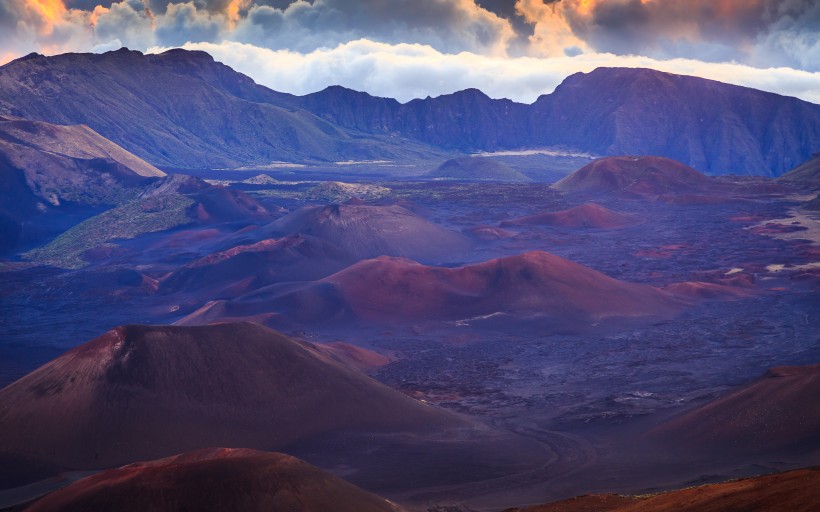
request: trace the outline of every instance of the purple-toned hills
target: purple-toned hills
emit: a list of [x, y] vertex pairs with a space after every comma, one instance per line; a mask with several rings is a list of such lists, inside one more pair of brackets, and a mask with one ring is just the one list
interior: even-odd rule
[[[300, 97], [271, 91], [201, 52], [173, 50], [155, 56], [124, 49], [99, 55], [69, 54], [52, 57], [32, 55], [0, 67], [0, 113], [60, 124], [85, 124], [151, 163], [180, 167], [216, 167], [265, 164], [275, 161], [319, 161], [431, 158], [451, 150], [466, 152], [527, 148], [564, 147], [599, 155], [650, 154], [673, 158], [705, 173], [778, 176], [809, 158], [820, 139], [820, 106], [797, 99], [694, 77], [677, 75], [646, 69], [602, 68], [568, 77], [555, 91], [528, 105], [489, 97], [475, 89], [403, 103], [337, 87]], [[49, 95], [33, 95], [29, 82], [55, 92]]]

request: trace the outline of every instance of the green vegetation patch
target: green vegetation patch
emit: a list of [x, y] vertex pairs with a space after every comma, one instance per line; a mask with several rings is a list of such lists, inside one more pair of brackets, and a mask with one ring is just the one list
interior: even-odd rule
[[69, 269], [77, 269], [88, 265], [82, 257], [85, 252], [96, 247], [107, 245], [110, 241], [118, 239], [130, 239], [146, 233], [162, 231], [192, 222], [187, 211], [196, 203], [187, 196], [175, 194], [136, 199], [88, 219], [70, 229], [45, 246], [27, 252], [22, 256], [34, 262]]
[[115, 182], [109, 175], [106, 174], [97, 179], [88, 179], [79, 183], [48, 183], [41, 186], [40, 195], [55, 205], [54, 197], [59, 202], [68, 201], [95, 206], [106, 205], [115, 205], [122, 204], [137, 197], [140, 191], [137, 187], [125, 187]]

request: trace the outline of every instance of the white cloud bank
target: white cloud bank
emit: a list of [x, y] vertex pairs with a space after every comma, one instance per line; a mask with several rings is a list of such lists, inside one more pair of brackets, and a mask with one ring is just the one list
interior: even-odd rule
[[[735, 63], [712, 63], [683, 58], [664, 60], [638, 56], [620, 56], [607, 53], [586, 53], [574, 56], [542, 57], [498, 57], [467, 52], [448, 54], [422, 44], [389, 44], [360, 39], [328, 49], [322, 48], [304, 53], [288, 50], [274, 50], [236, 42], [206, 43], [185, 43], [182, 48], [207, 51], [216, 59], [249, 76], [259, 83], [278, 91], [300, 95], [320, 90], [330, 85], [340, 85], [379, 96], [395, 98], [402, 101], [450, 93], [468, 88], [478, 88], [493, 98], [506, 98], [529, 104], [540, 95], [551, 92], [566, 77], [576, 72], [587, 72], [601, 66], [644, 67], [680, 74], [692, 75], [796, 97], [820, 104], [820, 72], [812, 72], [783, 67], [763, 69]], [[154, 47], [148, 51], [159, 52], [166, 48]]]
[[[200, 49], [273, 89], [302, 94], [336, 84], [403, 101], [475, 87], [492, 96], [529, 102], [550, 91], [567, 75], [601, 66], [647, 67], [676, 73], [689, 74], [793, 96], [820, 104], [820, 3], [816, 0], [565, 0], [413, 0], [119, 0], [97, 5], [97, 0], [0, 0], [0, 64], [32, 51], [53, 54], [69, 51], [106, 51], [123, 45], [140, 50], [176, 47]], [[513, 7], [514, 17], [503, 17], [481, 6], [504, 3]], [[527, 26], [532, 32], [516, 32], [515, 27]]]

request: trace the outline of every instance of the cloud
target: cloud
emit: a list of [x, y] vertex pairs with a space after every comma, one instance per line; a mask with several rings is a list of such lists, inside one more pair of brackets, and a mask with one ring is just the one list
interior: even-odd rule
[[389, 43], [411, 42], [428, 45], [446, 52], [456, 52], [466, 50], [497, 55], [504, 55], [509, 43], [516, 35], [509, 21], [479, 6], [472, 0], [417, 0], [413, 2], [398, 0], [316, 0], [311, 3], [299, 0], [291, 4], [284, 10], [265, 5], [254, 5], [247, 11], [247, 17], [237, 24], [230, 39], [275, 49], [290, 49], [298, 51], [310, 51], [362, 38]]
[[155, 44], [156, 40], [154, 36], [155, 24], [152, 14], [140, 0], [128, 0], [111, 4], [108, 8], [101, 6], [96, 7], [92, 13], [93, 30], [92, 35], [95, 46], [110, 44], [114, 40], [120, 41], [121, 46], [132, 48], [143, 48]]
[[565, 46], [565, 39], [574, 37], [582, 41], [588, 50], [623, 55], [643, 55], [659, 59], [688, 58], [712, 62], [736, 61], [760, 67], [789, 66], [819, 71], [820, 3], [815, 0], [685, 0], [677, 1], [653, 0], [517, 0], [517, 9], [534, 27], [532, 50], [544, 55], [555, 54], [555, 46]]
[[279, 90], [304, 94], [334, 83], [404, 100], [477, 86], [492, 96], [527, 101], [553, 89], [566, 75], [600, 66], [640, 66], [705, 77], [820, 101], [817, 73], [820, 69], [820, 2], [809, 0], [473, 0], [102, 0], [5, 0], [0, 3], [0, 64], [29, 52], [103, 51], [121, 45], [140, 50], [181, 46], [203, 49], [265, 84]]
[[492, 56], [527, 55], [535, 57], [573, 55], [583, 52], [639, 55], [660, 59], [684, 58], [712, 62], [738, 62], [759, 67], [790, 67], [814, 71], [820, 70], [820, 2], [813, 0], [520, 0], [258, 0], [6, 0], [0, 3], [0, 43], [5, 59], [32, 51], [51, 53], [87, 50], [117, 39], [130, 48], [144, 50], [152, 46], [174, 46], [189, 42], [240, 42], [275, 50], [284, 49], [305, 53], [362, 39], [392, 44], [423, 44], [445, 53], [469, 52]]
[[223, 31], [227, 29], [230, 22], [228, 15], [222, 12], [212, 12], [205, 9], [199, 9], [193, 2], [169, 4], [165, 13], [155, 18], [156, 28], [154, 34], [157, 41], [161, 44], [172, 46], [178, 46], [188, 41], [214, 42], [219, 40]]
[[114, 39], [105, 43], [99, 44], [93, 47], [89, 51], [92, 53], [104, 53], [117, 50], [123, 47], [122, 42], [118, 39]]
[[754, 48], [756, 60], [760, 62], [776, 62], [798, 68], [815, 71], [820, 71], [820, 4], [813, 0], [787, 0], [778, 4], [776, 9], [772, 8], [770, 17], [774, 20], [770, 25], [765, 33], [759, 35]]
[[533, 26], [533, 33], [529, 38], [531, 45], [531, 53], [541, 56], [558, 56], [568, 52], [577, 54], [583, 52], [586, 46], [585, 42], [576, 36], [569, 22], [564, 9], [565, 5], [559, 2], [546, 3], [542, 0], [517, 0], [515, 6], [516, 12], [523, 17], [525, 21]]
[[49, 54], [70, 51], [84, 51], [117, 39], [130, 48], [142, 50], [154, 45], [175, 46], [188, 42], [238, 41], [268, 48], [310, 51], [362, 38], [389, 43], [411, 42], [428, 45], [445, 52], [469, 51], [492, 55], [505, 55], [516, 34], [510, 21], [476, 4], [474, 0], [369, 0], [298, 0], [288, 3], [266, 0], [134, 0], [107, 1], [91, 8], [92, 1], [76, 0], [67, 4], [62, 0], [5, 0], [0, 6], [0, 41], [10, 54], [21, 54], [35, 50]]
[[[185, 44], [184, 48], [207, 51], [216, 59], [250, 76], [260, 83], [278, 91], [302, 94], [318, 91], [330, 85], [338, 85], [380, 96], [397, 98], [401, 101], [439, 95], [475, 87], [496, 98], [506, 97], [520, 102], [532, 102], [541, 94], [550, 93], [567, 76], [576, 72], [587, 72], [602, 66], [646, 67], [674, 73], [693, 75], [802, 98], [820, 104], [820, 72], [809, 72], [786, 68], [759, 69], [740, 64], [710, 63], [689, 59], [656, 60], [652, 58], [589, 52], [572, 56], [542, 57], [498, 57], [466, 52], [451, 54], [441, 52], [429, 46], [416, 44], [388, 44], [364, 39], [341, 44], [331, 49], [320, 49], [305, 53], [286, 50], [273, 50], [236, 42]], [[157, 53], [165, 48], [152, 48]]]
[[34, 51], [57, 53], [64, 48], [89, 47], [88, 32], [89, 28], [88, 13], [82, 11], [67, 9], [61, 0], [4, 0], [0, 5], [0, 51], [4, 52], [4, 58], [9, 55], [13, 57]]

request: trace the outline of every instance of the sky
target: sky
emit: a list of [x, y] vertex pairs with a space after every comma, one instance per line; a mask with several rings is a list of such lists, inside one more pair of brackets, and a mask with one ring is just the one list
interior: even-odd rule
[[694, 75], [798, 97], [820, 104], [820, 0], [268, 0], [1, 0], [0, 5], [0, 64], [29, 53], [100, 52], [126, 47], [148, 53], [175, 47], [203, 50], [264, 85], [283, 92], [306, 94], [335, 84], [405, 101], [418, 97], [435, 96], [475, 87], [494, 97], [529, 102], [552, 90], [568, 75], [602, 66], [646, 67], [677, 73]]

